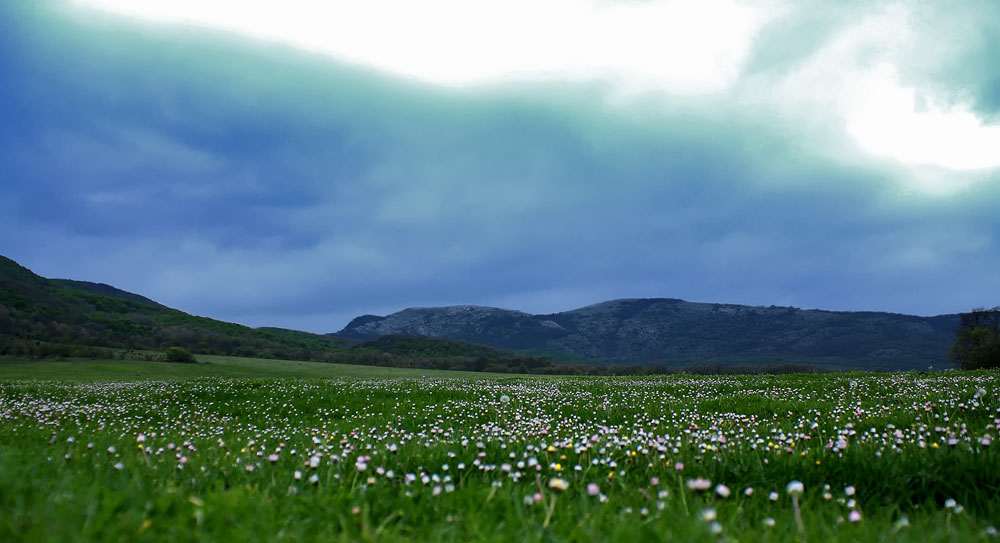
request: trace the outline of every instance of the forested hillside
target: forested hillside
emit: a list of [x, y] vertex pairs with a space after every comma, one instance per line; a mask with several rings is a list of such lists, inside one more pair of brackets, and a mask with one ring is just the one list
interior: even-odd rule
[[28, 358], [75, 357], [105, 358], [126, 357], [150, 357], [142, 351], [161, 351], [178, 346], [194, 353], [399, 367], [528, 373], [556, 373], [605, 372], [609, 370], [554, 362], [551, 358], [522, 355], [499, 349], [440, 338], [390, 336], [366, 342], [277, 328], [255, 328], [192, 315], [165, 306], [145, 297], [104, 284], [41, 277], [7, 258], [0, 256], [0, 355]]

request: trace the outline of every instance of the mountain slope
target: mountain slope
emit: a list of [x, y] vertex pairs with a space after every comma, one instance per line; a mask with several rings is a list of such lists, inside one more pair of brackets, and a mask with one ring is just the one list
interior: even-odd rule
[[354, 342], [309, 333], [271, 328], [259, 329], [192, 315], [166, 307], [150, 299], [103, 284], [69, 280], [43, 278], [7, 258], [0, 256], [0, 348], [17, 352], [46, 343], [118, 348], [159, 349], [173, 345], [182, 346], [201, 353], [309, 359], [314, 351], [342, 350]]
[[91, 282], [66, 279], [49, 279], [50, 282], [73, 289], [79, 290], [91, 293], [135, 302], [162, 308], [167, 307], [150, 299], [140, 295], [118, 289], [104, 283], [95, 283]]
[[0, 255], [0, 355], [41, 358], [64, 356], [113, 356], [100, 348], [159, 350], [171, 346], [182, 346], [200, 354], [217, 354], [415, 368], [445, 369], [529, 373], [576, 373], [586, 368], [558, 363], [546, 358], [528, 356], [494, 348], [446, 339], [417, 336], [385, 336], [373, 341], [365, 342], [277, 328], [254, 328], [192, 315], [164, 306], [148, 298], [101, 283], [44, 278]]
[[482, 348], [489, 347], [580, 362], [627, 364], [664, 364], [675, 368], [695, 364], [762, 366], [778, 364], [810, 364], [830, 367], [890, 370], [948, 366], [948, 354], [958, 322], [958, 315], [927, 317], [871, 312], [842, 312], [687, 302], [675, 299], [633, 299], [615, 300], [551, 315], [534, 315], [518, 311], [476, 306], [407, 309], [385, 317], [369, 315], [356, 318], [338, 334], [320, 335], [274, 328], [254, 328], [191, 315], [162, 305], [150, 299], [103, 284], [44, 278], [0, 255], [0, 353], [35, 354], [40, 345], [53, 344], [158, 350], [175, 344], [200, 353], [431, 367], [429, 360], [447, 358], [459, 365], [476, 367], [486, 360], [515, 371], [564, 371], [545, 360]]
[[536, 315], [488, 307], [464, 306], [407, 309], [385, 317], [367, 315], [356, 319], [335, 336], [368, 339], [390, 334], [413, 334], [442, 337], [527, 352], [563, 353], [578, 358], [614, 363], [665, 363], [672, 366], [693, 363], [805, 363], [844, 368], [885, 369], [923, 369], [929, 365], [946, 366], [958, 315], [926, 317], [874, 312], [841, 312], [780, 307], [762, 307], [688, 302], [675, 299], [627, 299], [611, 301], [551, 315]]

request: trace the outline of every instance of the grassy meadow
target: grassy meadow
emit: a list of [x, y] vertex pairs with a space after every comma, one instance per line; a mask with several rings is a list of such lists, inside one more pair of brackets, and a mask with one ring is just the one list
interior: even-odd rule
[[995, 540], [1000, 520], [1000, 454], [995, 443], [1000, 416], [1000, 376], [995, 372], [959, 373], [607, 378], [517, 377], [203, 356], [207, 363], [192, 365], [130, 361], [0, 362], [0, 541], [968, 541]]
[[198, 364], [113, 359], [101, 360], [76, 359], [54, 360], [25, 360], [0, 357], [0, 379], [89, 381], [98, 380], [191, 379], [208, 377], [281, 378], [366, 377], [370, 378], [429, 377], [435, 376], [476, 378], [510, 376], [506, 374], [452, 371], [325, 363], [208, 355], [198, 354]]

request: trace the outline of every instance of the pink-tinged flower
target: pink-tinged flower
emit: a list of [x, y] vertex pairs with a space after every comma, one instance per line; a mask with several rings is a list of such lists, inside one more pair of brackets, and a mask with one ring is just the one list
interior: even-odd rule
[[146, 437], [145, 435], [140, 433], [137, 437], [137, 441], [138, 443], [142, 443], [146, 441]]
[[536, 492], [533, 496], [533, 497], [536, 502], [542, 500], [542, 495], [540, 492]]
[[857, 510], [853, 510], [849, 513], [848, 518], [848, 520], [853, 523], [859, 522], [862, 518], [862, 514], [858, 511]]
[[674, 469], [677, 471], [682, 471], [684, 468], [684, 464], [679, 462], [678, 462], [674, 464]]
[[660, 482], [658, 477], [652, 477], [650, 481], [651, 486], [655, 486], [659, 484], [659, 482]]
[[697, 491], [703, 491], [708, 490], [711, 486], [711, 481], [707, 479], [703, 478], [697, 478], [695, 479], [687, 479], [686, 485], [689, 489]]
[[589, 483], [587, 486], [587, 491], [588, 495], [592, 497], [598, 495], [600, 491], [599, 487], [600, 486], [595, 483]]
[[744, 491], [744, 495], [748, 497], [752, 495], [754, 491], [753, 487], [747, 487]]
[[279, 455], [274, 453], [273, 453], [268, 456], [268, 460], [273, 463], [276, 463], [279, 459]]
[[722, 498], [726, 498], [730, 496], [730, 489], [726, 485], [720, 484], [715, 487], [715, 491], [718, 496]]

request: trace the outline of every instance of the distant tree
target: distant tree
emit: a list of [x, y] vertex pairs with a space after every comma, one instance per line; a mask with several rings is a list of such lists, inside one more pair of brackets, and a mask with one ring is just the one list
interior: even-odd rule
[[961, 314], [959, 327], [956, 333], [956, 340], [951, 350], [951, 358], [963, 369], [977, 369], [1000, 368], [1000, 306], [991, 309], [975, 308], [968, 313]]
[[180, 347], [170, 347], [165, 350], [165, 360], [172, 362], [196, 362], [195, 357], [188, 351]]

